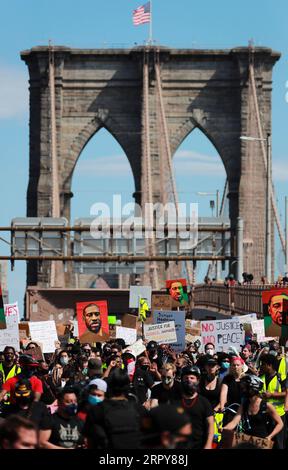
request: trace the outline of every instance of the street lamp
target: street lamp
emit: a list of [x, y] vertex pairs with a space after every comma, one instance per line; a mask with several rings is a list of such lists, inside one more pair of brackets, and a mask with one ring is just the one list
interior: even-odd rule
[[[216, 217], [219, 217], [219, 190], [216, 190], [216, 192], [198, 192], [195, 194], [202, 196], [207, 196], [211, 195], [214, 196], [216, 195]], [[211, 204], [212, 201], [210, 201], [210, 208], [212, 209], [212, 215], [213, 217], [213, 212], [214, 206], [215, 205]], [[213, 205], [213, 207], [211, 206]]]
[[246, 141], [257, 141], [266, 142], [266, 155], [267, 159], [266, 178], [266, 234], [265, 241], [266, 239], [265, 248], [265, 275], [268, 283], [271, 283], [272, 266], [271, 253], [271, 136], [268, 132], [266, 138], [262, 138], [246, 136], [240, 136], [240, 139]]

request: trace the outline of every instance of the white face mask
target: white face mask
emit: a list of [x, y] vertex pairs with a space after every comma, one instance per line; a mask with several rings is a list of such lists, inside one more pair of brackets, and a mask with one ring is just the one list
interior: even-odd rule
[[215, 354], [215, 350], [213, 349], [209, 349], [206, 351], [206, 355], [207, 354], [211, 356], [213, 356]]

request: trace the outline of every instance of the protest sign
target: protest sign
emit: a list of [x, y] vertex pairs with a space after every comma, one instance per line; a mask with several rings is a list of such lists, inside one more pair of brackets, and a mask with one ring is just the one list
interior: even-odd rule
[[172, 299], [170, 295], [168, 294], [155, 294], [153, 295], [152, 296], [152, 312], [154, 312], [154, 310], [165, 310], [167, 311], [172, 310]]
[[257, 335], [257, 342], [263, 342], [265, 337], [265, 333], [264, 320], [255, 320], [251, 322], [252, 332]]
[[146, 349], [145, 345], [143, 343], [142, 339], [140, 339], [138, 340], [127, 348], [125, 348], [124, 352], [131, 352], [135, 357], [135, 358], [139, 355], [143, 353]]
[[4, 312], [6, 317], [13, 315], [16, 315], [19, 323], [20, 319], [19, 311], [18, 302], [16, 301], [15, 303], [9, 304], [4, 304]]
[[185, 311], [165, 311], [163, 310], [159, 311], [155, 310], [153, 314], [153, 323], [165, 323], [173, 321], [175, 322], [175, 325], [177, 341], [171, 344], [172, 348], [177, 352], [182, 352], [185, 348]]
[[48, 320], [50, 321], [29, 322], [29, 328], [32, 341], [38, 342], [43, 345], [43, 350], [42, 348], [43, 353], [51, 353], [55, 351], [55, 341], [58, 341], [56, 326], [54, 320]]
[[286, 288], [278, 289], [280, 288], [275, 288], [268, 291], [262, 291], [262, 297], [264, 320], [265, 335], [268, 337], [279, 337], [283, 340], [288, 337], [288, 289]]
[[136, 329], [137, 328], [138, 318], [137, 316], [129, 314], [124, 314], [122, 318], [121, 317], [122, 325], [123, 327]]
[[166, 280], [166, 290], [168, 295], [169, 293], [171, 297], [174, 302], [172, 304], [174, 307], [174, 303], [176, 307], [181, 305], [182, 306], [188, 306], [188, 302], [187, 285], [186, 279], [174, 279], [172, 280]]
[[25, 349], [25, 354], [30, 355], [33, 359], [42, 361], [44, 359], [41, 347], [38, 344], [38, 346]]
[[242, 323], [237, 320], [231, 319], [226, 320], [207, 320], [201, 321], [201, 331], [202, 343], [204, 346], [208, 343], [212, 343], [217, 351], [228, 351], [229, 347], [233, 347], [240, 351], [241, 349], [241, 345], [243, 345], [245, 340], [245, 334]]
[[80, 343], [87, 343], [104, 342], [109, 340], [108, 310], [107, 301], [105, 300], [85, 302], [80, 302], [76, 303], [76, 309], [78, 325], [79, 335], [79, 339]]
[[234, 435], [233, 442], [232, 446], [235, 446], [241, 443], [249, 443], [253, 444], [258, 447], [256, 448], [265, 449], [272, 449], [274, 444], [274, 442], [270, 439], [264, 438], [248, 435], [244, 433], [236, 433], [235, 431]]
[[139, 304], [139, 298], [146, 299], [149, 308], [151, 308], [151, 300], [152, 290], [151, 286], [130, 286], [129, 295], [129, 308], [137, 308], [138, 310]]
[[19, 338], [18, 319], [17, 315], [12, 315], [7, 317], [6, 318], [6, 328], [0, 330], [0, 351], [3, 351], [6, 346], [12, 346], [17, 352], [19, 349]]
[[126, 345], [130, 345], [136, 342], [137, 337], [137, 333], [136, 329], [128, 328], [120, 326], [116, 326], [116, 338], [121, 338], [125, 341]]
[[20, 322], [18, 325], [19, 332], [19, 336], [20, 340], [29, 340], [30, 336], [29, 323], [27, 322]]
[[160, 344], [172, 344], [177, 342], [177, 338], [175, 326], [175, 321], [169, 321], [171, 322], [148, 325], [144, 325], [144, 336], [147, 341], [155, 341]]
[[194, 336], [200, 336], [201, 334], [201, 322], [196, 320], [186, 319], [185, 322], [185, 327], [186, 333], [191, 335]]

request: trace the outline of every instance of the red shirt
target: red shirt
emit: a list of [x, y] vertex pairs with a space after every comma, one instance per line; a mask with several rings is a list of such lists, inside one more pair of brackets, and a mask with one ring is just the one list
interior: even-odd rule
[[[10, 402], [14, 404], [15, 404], [15, 399], [14, 395], [15, 391], [15, 386], [18, 381], [20, 377], [18, 375], [7, 380], [3, 385], [3, 390], [10, 393]], [[32, 376], [29, 380], [31, 384], [33, 392], [37, 392], [41, 394], [43, 393], [43, 388], [42, 381], [38, 378], [36, 376]]]

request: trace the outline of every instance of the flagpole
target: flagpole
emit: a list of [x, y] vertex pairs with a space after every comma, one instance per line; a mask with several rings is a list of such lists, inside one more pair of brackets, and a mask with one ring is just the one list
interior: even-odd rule
[[152, 35], [153, 31], [152, 26], [153, 19], [152, 4], [152, 0], [150, 0], [150, 14], [149, 31], [149, 39], [148, 44], [151, 45], [153, 44], [153, 40]]

